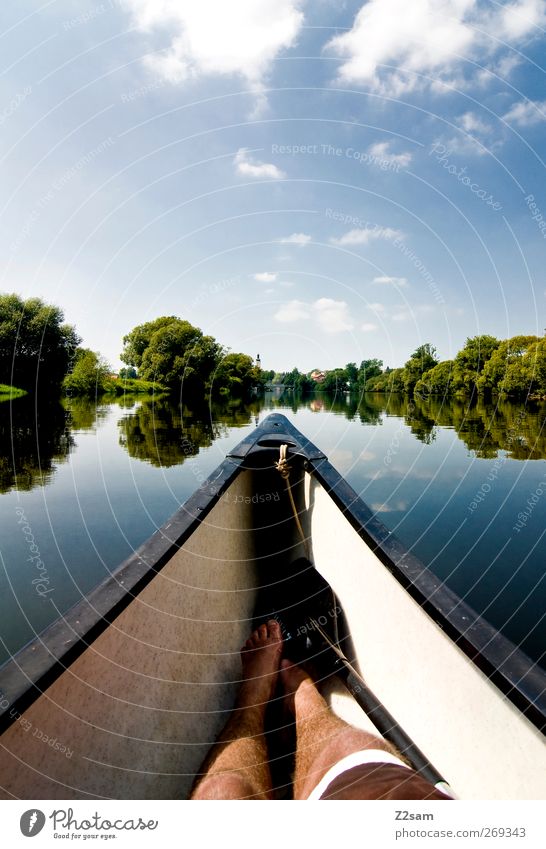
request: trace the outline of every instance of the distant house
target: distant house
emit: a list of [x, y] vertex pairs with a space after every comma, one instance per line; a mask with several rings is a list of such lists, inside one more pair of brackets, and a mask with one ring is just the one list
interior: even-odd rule
[[325, 378], [327, 373], [317, 370], [315, 370], [310, 373], [310, 378], [317, 383], [321, 383]]

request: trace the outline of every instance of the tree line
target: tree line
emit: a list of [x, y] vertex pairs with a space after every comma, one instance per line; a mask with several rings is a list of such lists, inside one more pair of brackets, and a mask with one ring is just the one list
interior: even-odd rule
[[0, 295], [0, 384], [6, 397], [15, 397], [13, 387], [26, 391], [41, 390], [45, 396], [55, 390], [78, 396], [97, 396], [138, 392], [179, 392], [191, 398], [214, 396], [243, 397], [256, 388], [262, 388], [271, 375], [262, 371], [247, 354], [232, 352], [189, 322], [176, 316], [164, 316], [137, 326], [123, 338], [123, 349], [119, 357], [127, 365], [116, 375], [100, 353], [81, 346], [81, 339], [74, 327], [65, 323], [62, 310], [37, 298], [23, 299], [15, 294]]
[[533, 335], [518, 335], [506, 340], [500, 340], [490, 335], [479, 335], [468, 339], [454, 359], [440, 361], [433, 345], [426, 343], [417, 348], [401, 368], [384, 368], [380, 359], [364, 359], [358, 367], [355, 362], [329, 371], [319, 383], [312, 379], [313, 372], [304, 375], [296, 368], [286, 373], [276, 374], [274, 380], [304, 393], [316, 389], [332, 394], [343, 392], [374, 392], [409, 395], [447, 397], [501, 396], [522, 399], [546, 399], [546, 338]]
[[52, 389], [63, 390], [68, 394], [88, 396], [163, 391], [182, 393], [189, 398], [220, 397], [245, 397], [253, 390], [262, 390], [271, 382], [283, 384], [294, 391], [303, 394], [317, 390], [331, 394], [342, 392], [383, 392], [391, 394], [450, 396], [498, 395], [517, 398], [546, 398], [546, 338], [530, 335], [518, 335], [506, 340], [500, 340], [490, 335], [479, 335], [468, 339], [454, 359], [439, 361], [436, 350], [430, 343], [420, 345], [401, 368], [384, 368], [381, 359], [367, 359], [325, 372], [318, 383], [313, 377], [318, 371], [304, 373], [295, 368], [289, 372], [264, 371], [246, 354], [232, 352], [211, 336], [177, 316], [164, 316], [137, 326], [124, 337], [120, 357], [125, 365], [116, 376], [102, 354], [81, 346], [81, 340], [74, 327], [65, 323], [62, 310], [37, 298], [24, 300], [15, 294], [0, 295], [0, 397], [14, 397], [13, 388], [30, 391], [41, 388], [48, 394]]

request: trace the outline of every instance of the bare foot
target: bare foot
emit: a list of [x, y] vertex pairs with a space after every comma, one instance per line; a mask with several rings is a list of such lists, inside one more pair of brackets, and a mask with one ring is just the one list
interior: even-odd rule
[[270, 620], [253, 632], [241, 650], [241, 656], [243, 671], [243, 680], [237, 702], [238, 708], [255, 707], [265, 707], [267, 703], [272, 697], [276, 688], [283, 646], [283, 641], [280, 625], [276, 620]]
[[281, 661], [280, 677], [285, 695], [285, 703], [290, 713], [295, 714], [295, 699], [296, 693], [302, 684], [306, 681], [305, 688], [310, 684], [313, 690], [316, 689], [311, 677], [302, 667], [297, 665], [286, 659]]

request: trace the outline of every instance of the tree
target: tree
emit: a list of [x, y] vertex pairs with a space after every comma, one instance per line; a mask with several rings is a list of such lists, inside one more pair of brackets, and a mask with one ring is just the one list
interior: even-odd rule
[[393, 393], [404, 393], [405, 389], [404, 383], [405, 369], [401, 368], [395, 369], [387, 369], [381, 374], [369, 379], [366, 384], [366, 391], [372, 392]]
[[132, 366], [125, 368], [121, 368], [118, 373], [118, 377], [123, 380], [130, 379], [130, 380], [137, 379], [137, 370]]
[[404, 390], [408, 393], [413, 392], [415, 385], [425, 372], [431, 369], [438, 363], [438, 359], [436, 355], [436, 349], [429, 343], [425, 343], [417, 348], [406, 363], [404, 367], [404, 374], [403, 378], [404, 386]]
[[323, 381], [320, 384], [320, 390], [326, 392], [333, 393], [346, 392], [349, 388], [349, 381], [346, 369], [340, 368], [328, 371]]
[[479, 378], [485, 366], [493, 354], [501, 344], [499, 340], [489, 335], [481, 335], [467, 339], [465, 345], [455, 357], [452, 381], [452, 390], [459, 393], [472, 394], [479, 388], [480, 382]]
[[281, 382], [286, 386], [292, 388], [294, 392], [305, 393], [315, 390], [315, 382], [305, 374], [299, 372], [298, 368], [294, 368], [290, 373], [285, 373]]
[[240, 397], [248, 394], [255, 387], [262, 386], [262, 373], [260, 368], [254, 364], [253, 360], [250, 356], [240, 353], [228, 353], [221, 360], [215, 371], [211, 386], [211, 393], [216, 394], [228, 395]]
[[542, 395], [546, 393], [546, 340], [533, 336], [523, 336], [517, 336], [500, 343], [486, 364], [480, 377], [479, 384], [480, 391], [502, 393], [517, 397], [525, 397], [530, 394]]
[[59, 386], [68, 372], [71, 360], [81, 340], [72, 326], [63, 323], [65, 316], [59, 307], [45, 304], [40, 298], [32, 298], [25, 301], [15, 294], [0, 296], [0, 383], [12, 384], [21, 388], [30, 389], [43, 385], [48, 389]]
[[382, 360], [376, 359], [368, 359], [361, 362], [358, 372], [358, 383], [361, 388], [365, 388], [368, 380], [378, 376], [382, 373], [383, 364]]
[[76, 353], [72, 370], [64, 379], [63, 386], [67, 394], [91, 397], [101, 395], [108, 389], [106, 383], [110, 371], [110, 367], [104, 358], [98, 353], [86, 348], [79, 348]]
[[439, 363], [431, 369], [425, 372], [417, 382], [414, 389], [415, 394], [423, 396], [434, 394], [444, 396], [450, 394], [454, 367], [454, 360], [448, 360]]
[[119, 358], [128, 365], [139, 369], [141, 365], [143, 356], [150, 344], [153, 336], [157, 331], [173, 322], [180, 321], [174, 316], [165, 316], [137, 326], [128, 334], [123, 337], [123, 341], [124, 349]]
[[212, 336], [204, 336], [200, 329], [179, 318], [171, 316], [160, 318], [134, 328], [124, 339], [124, 349], [120, 358], [129, 365], [138, 368], [140, 378], [158, 383], [169, 388], [196, 395], [205, 393], [209, 387], [214, 372], [221, 360], [224, 350]]
[[345, 367], [346, 380], [349, 384], [350, 389], [356, 389], [358, 385], [358, 380], [359, 370], [356, 363], [348, 363]]

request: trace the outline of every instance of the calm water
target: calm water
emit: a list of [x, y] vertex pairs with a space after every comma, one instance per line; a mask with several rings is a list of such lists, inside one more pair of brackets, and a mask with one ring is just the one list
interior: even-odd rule
[[8, 657], [105, 577], [175, 511], [239, 440], [273, 409], [285, 414], [328, 455], [332, 462], [392, 531], [457, 593], [536, 660], [546, 645], [546, 589], [544, 580], [546, 556], [546, 405], [490, 405], [380, 397], [329, 399], [321, 395], [303, 401], [287, 396], [268, 396], [251, 404], [233, 403], [208, 409], [190, 409], [162, 400], [125, 399], [122, 403], [98, 404], [80, 400], [53, 404], [36, 412], [27, 398], [0, 407], [0, 661]]

